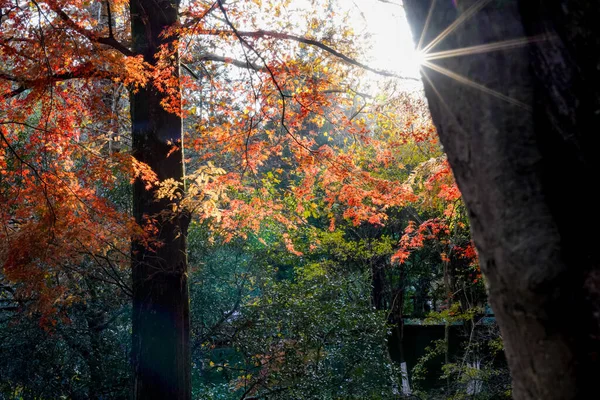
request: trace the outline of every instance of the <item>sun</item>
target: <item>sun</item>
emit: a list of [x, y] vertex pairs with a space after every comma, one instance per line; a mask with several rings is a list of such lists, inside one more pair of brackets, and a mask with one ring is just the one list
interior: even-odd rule
[[411, 61], [410, 62], [411, 64], [419, 69], [422, 68], [427, 61], [427, 55], [425, 52], [415, 49], [411, 57]]
[[415, 54], [413, 38], [403, 9], [395, 2], [382, 2], [370, 0], [355, 0], [348, 2], [341, 0], [347, 6], [351, 16], [350, 22], [353, 26], [354, 30], [370, 37], [370, 46], [362, 57], [367, 60], [369, 65], [377, 69], [393, 72], [399, 76], [414, 78], [419, 78], [419, 64], [423, 60]]

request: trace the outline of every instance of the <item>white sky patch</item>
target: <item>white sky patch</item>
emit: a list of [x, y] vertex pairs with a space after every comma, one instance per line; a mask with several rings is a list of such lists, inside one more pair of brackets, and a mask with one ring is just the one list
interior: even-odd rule
[[[371, 47], [366, 47], [363, 53], [356, 56], [356, 60], [372, 68], [391, 72], [397, 75], [414, 79], [411, 80], [400, 80], [402, 90], [422, 90], [419, 71], [419, 61], [403, 7], [399, 5], [402, 0], [334, 0], [327, 6], [328, 0], [291, 0], [289, 4], [283, 8], [282, 13], [287, 13], [292, 23], [291, 29], [282, 28], [287, 33], [303, 35], [312, 16], [324, 19], [329, 18], [330, 11], [338, 21], [331, 21], [336, 25], [341, 25], [343, 16], [348, 13], [349, 18], [347, 22], [353, 30], [359, 43], [368, 43]], [[370, 72], [365, 72], [360, 89], [374, 94], [378, 92], [377, 86], [389, 84], [389, 79]], [[264, 29], [269, 29], [279, 30], [272, 26], [272, 21], [268, 12], [256, 16], [255, 23], [260, 27], [264, 23]], [[218, 54], [235, 58], [243, 59], [239, 46], [235, 46], [224, 51], [215, 50]], [[252, 25], [245, 27], [243, 21], [236, 21], [238, 30], [255, 29]], [[222, 17], [217, 9], [213, 14]], [[251, 58], [255, 58], [253, 54], [249, 54]]]
[[[337, 0], [333, 6], [335, 13], [340, 16], [348, 12], [350, 17], [350, 23], [357, 36], [367, 36], [371, 47], [357, 60], [377, 69], [389, 71], [401, 76], [405, 76], [413, 78], [420, 78], [419, 71], [419, 60], [414, 49], [415, 47], [403, 8], [400, 4], [402, 0]], [[310, 0], [292, 0], [288, 8], [309, 10], [312, 8], [316, 16], [326, 11], [315, 9]], [[374, 76], [372, 79], [379, 80]]]
[[341, 0], [348, 3], [349, 10], [353, 18], [354, 27], [356, 34], [370, 34], [372, 47], [365, 55], [365, 59], [371, 67], [390, 71], [402, 76], [419, 78], [418, 58], [414, 49], [413, 41], [403, 8], [396, 3], [392, 4], [376, 0]]

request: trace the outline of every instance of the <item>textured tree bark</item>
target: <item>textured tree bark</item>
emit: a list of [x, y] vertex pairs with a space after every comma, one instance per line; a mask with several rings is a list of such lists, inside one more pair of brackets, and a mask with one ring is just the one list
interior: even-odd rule
[[[482, 269], [489, 285], [490, 300], [502, 332], [513, 381], [513, 394], [516, 399], [570, 399], [599, 397], [600, 355], [599, 330], [600, 302], [600, 257], [596, 248], [599, 217], [592, 190], [600, 171], [593, 154], [600, 148], [600, 88], [598, 79], [600, 55], [600, 2], [584, 0], [482, 0], [436, 1], [430, 20], [426, 23], [432, 0], [403, 0], [416, 43], [425, 29], [422, 49], [450, 24], [467, 16], [474, 5], [483, 6], [428, 53], [547, 34], [547, 39], [511, 49], [435, 60], [422, 69], [426, 93], [432, 116], [467, 206]], [[441, 73], [440, 66], [456, 74], [452, 78]], [[462, 76], [488, 89], [469, 84]]]
[[[150, 250], [142, 243], [134, 242], [132, 247], [133, 299], [133, 338], [132, 359], [134, 371], [134, 399], [191, 399], [191, 369], [189, 339], [189, 302], [187, 276], [186, 238], [188, 219], [184, 213], [174, 213], [171, 208], [173, 200], [155, 198], [155, 189], [145, 189], [145, 184], [138, 179], [134, 184], [134, 215], [137, 222], [143, 225], [148, 217], [156, 219], [157, 234], [155, 238], [163, 244], [156, 249]], [[166, 111], [161, 105], [164, 95], [156, 90], [151, 84], [130, 95], [133, 143], [133, 155], [136, 159], [149, 165], [161, 181], [169, 177], [181, 182], [184, 176], [182, 145], [182, 122], [180, 116]], [[133, 52], [143, 55], [146, 62], [155, 65], [158, 46], [174, 39], [166, 39], [160, 35], [164, 29], [177, 23], [179, 2], [175, 0], [132, 0], [130, 5], [133, 47]], [[180, 145], [178, 149], [173, 152], [173, 143]]]

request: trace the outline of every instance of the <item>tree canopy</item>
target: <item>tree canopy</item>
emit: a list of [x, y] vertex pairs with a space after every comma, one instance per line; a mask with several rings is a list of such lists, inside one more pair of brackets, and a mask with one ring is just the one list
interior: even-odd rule
[[[407, 78], [370, 67], [363, 54], [367, 39], [355, 33], [336, 1], [177, 1], [173, 0], [31, 1], [0, 0], [0, 176], [0, 334], [3, 338], [0, 392], [9, 398], [158, 398], [382, 398], [413, 394], [506, 396], [509, 392], [498, 333], [489, 321], [484, 287], [464, 205], [420, 92], [406, 89]], [[438, 343], [427, 349], [406, 349], [405, 326], [420, 322], [442, 328]], [[377, 91], [367, 86], [367, 73], [388, 77]], [[416, 370], [407, 375], [407, 359]]]

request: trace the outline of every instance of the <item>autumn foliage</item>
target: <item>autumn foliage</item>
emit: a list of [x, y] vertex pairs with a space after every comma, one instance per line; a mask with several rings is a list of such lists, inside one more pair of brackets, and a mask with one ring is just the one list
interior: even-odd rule
[[[128, 2], [119, 0], [106, 2], [54, 0], [32, 2], [25, 5], [6, 0], [0, 1], [0, 203], [0, 257], [5, 278], [18, 283], [22, 298], [34, 299], [35, 309], [50, 315], [72, 300], [69, 289], [83, 275], [112, 280], [111, 269], [127, 269], [131, 237], [152, 244], [152, 215], [144, 227], [132, 222], [128, 184], [138, 177], [164, 197], [182, 199], [181, 206], [192, 211], [226, 239], [259, 231], [263, 219], [274, 219], [291, 232], [315, 215], [326, 218], [332, 231], [340, 217], [357, 224], [385, 225], [389, 208], [411, 206], [434, 213], [434, 218], [408, 225], [393, 260], [402, 263], [427, 240], [438, 240], [443, 258], [453, 252], [475, 260], [471, 246], [452, 243], [452, 233], [466, 228], [458, 191], [446, 162], [437, 148], [435, 134], [418, 96], [388, 97], [382, 102], [354, 91], [362, 72], [352, 62], [358, 51], [349, 30], [329, 22], [334, 11], [324, 12], [320, 20], [286, 8], [287, 2], [253, 1], [225, 6], [199, 0], [181, 7], [181, 24], [162, 32], [175, 40], [160, 50], [153, 66], [129, 50]], [[188, 182], [158, 182], [152, 170], [128, 155], [130, 143], [127, 92], [151, 85], [166, 96], [162, 107], [184, 117], [184, 143], [169, 143], [174, 149], [184, 145]], [[431, 157], [407, 161], [406, 148], [418, 149]], [[180, 79], [175, 78], [174, 54], [179, 51], [182, 63]], [[290, 252], [300, 254], [289, 235], [283, 237]], [[269, 22], [260, 15], [273, 16]]]

